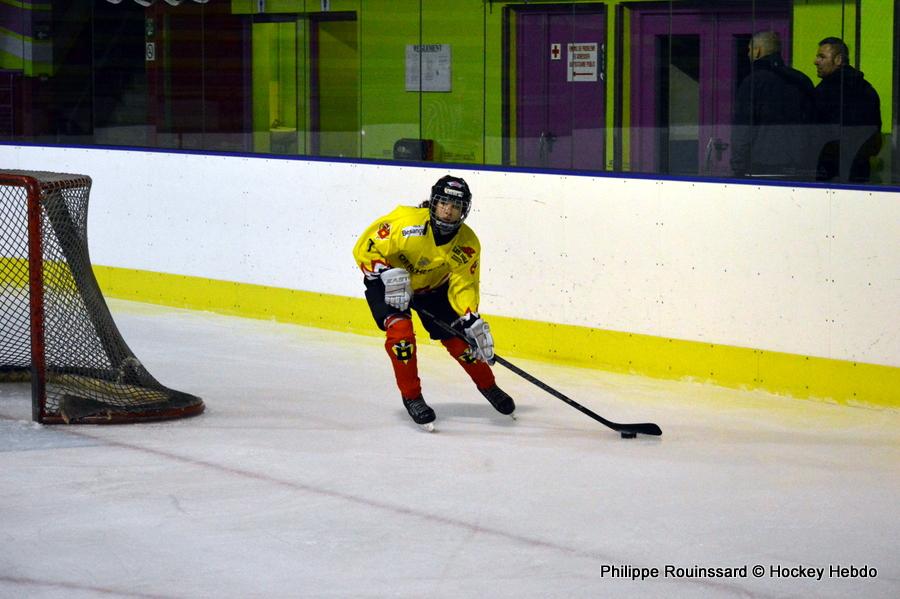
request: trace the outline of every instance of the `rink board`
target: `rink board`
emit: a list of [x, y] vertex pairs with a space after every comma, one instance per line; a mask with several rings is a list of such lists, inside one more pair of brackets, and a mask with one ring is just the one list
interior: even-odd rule
[[90, 175], [94, 181], [89, 229], [92, 262], [109, 267], [102, 284], [109, 295], [375, 334], [361, 299], [362, 285], [350, 251], [361, 229], [396, 205], [419, 203], [435, 179], [448, 172], [466, 177], [476, 195], [469, 220], [482, 241], [482, 312], [491, 315], [500, 347], [510, 353], [675, 378], [691, 378], [811, 397], [896, 405], [900, 336], [894, 316], [900, 304], [900, 235], [900, 204], [897, 191], [722, 183], [422, 166], [102, 149], [0, 146], [0, 157], [9, 168], [46, 168]]

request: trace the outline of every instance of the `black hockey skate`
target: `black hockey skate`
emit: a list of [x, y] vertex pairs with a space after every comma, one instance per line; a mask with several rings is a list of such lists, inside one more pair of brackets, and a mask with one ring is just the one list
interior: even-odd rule
[[428, 406], [421, 395], [416, 398], [411, 400], [403, 399], [403, 403], [413, 421], [421, 426], [428, 431], [432, 431], [434, 428], [435, 413], [432, 408]]
[[486, 389], [478, 389], [481, 393], [499, 413], [506, 415], [512, 415], [515, 409], [515, 404], [513, 400], [508, 394], [501, 390], [498, 386], [495, 385]]

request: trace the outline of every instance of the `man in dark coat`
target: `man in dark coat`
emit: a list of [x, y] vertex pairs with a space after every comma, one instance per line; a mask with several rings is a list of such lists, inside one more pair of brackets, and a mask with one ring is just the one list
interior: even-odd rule
[[814, 155], [809, 143], [810, 129], [814, 114], [812, 82], [806, 75], [786, 65], [781, 55], [781, 43], [778, 35], [770, 30], [754, 34], [749, 44], [748, 55], [751, 61], [751, 73], [741, 83], [737, 91], [732, 139], [731, 167], [735, 176], [766, 176], [796, 179], [811, 179], [814, 167]]
[[820, 42], [815, 61], [817, 73], [821, 80], [815, 89], [816, 122], [820, 125], [820, 133], [817, 174], [817, 180], [836, 180], [854, 182], [869, 182], [871, 173], [870, 159], [881, 150], [881, 129], [880, 98], [869, 82], [865, 80], [863, 74], [849, 64], [849, 50], [841, 38], [827, 37]]

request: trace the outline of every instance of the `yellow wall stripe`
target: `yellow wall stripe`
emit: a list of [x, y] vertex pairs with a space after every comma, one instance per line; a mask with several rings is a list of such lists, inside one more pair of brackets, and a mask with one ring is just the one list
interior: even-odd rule
[[[900, 368], [707, 343], [687, 341], [490, 315], [490, 322], [502, 354], [665, 379], [694, 380], [732, 388], [758, 389], [799, 398], [823, 399], [852, 405], [900, 407]], [[356, 298], [186, 276], [101, 266], [94, 266], [97, 278], [106, 296], [144, 302], [289, 323], [367, 335], [382, 335], [373, 323], [360, 286], [360, 298]]]

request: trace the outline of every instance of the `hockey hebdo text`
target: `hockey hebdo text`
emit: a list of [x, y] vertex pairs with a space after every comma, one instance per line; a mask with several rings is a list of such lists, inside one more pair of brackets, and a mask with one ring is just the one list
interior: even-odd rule
[[668, 564], [661, 567], [646, 567], [627, 565], [617, 565], [603, 564], [600, 568], [601, 578], [629, 579], [634, 580], [661, 579], [736, 578], [761, 578], [810, 580], [819, 581], [827, 579], [852, 579], [877, 578], [878, 572], [876, 568], [868, 565], [837, 565], [817, 566], [762, 564], [721, 567], [711, 567], [695, 565], [689, 566], [679, 566]]

